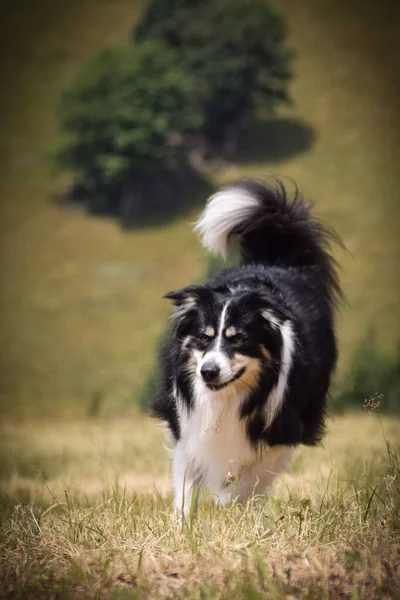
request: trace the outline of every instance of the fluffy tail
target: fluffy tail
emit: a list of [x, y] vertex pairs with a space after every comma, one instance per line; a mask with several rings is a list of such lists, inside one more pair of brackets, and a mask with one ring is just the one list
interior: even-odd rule
[[340, 291], [335, 270], [335, 263], [329, 252], [331, 241], [341, 242], [336, 234], [311, 216], [312, 203], [306, 203], [297, 189], [293, 199], [289, 200], [284, 186], [279, 180], [268, 186], [254, 180], [240, 180], [235, 183], [227, 186], [210, 197], [204, 210], [195, 226], [195, 230], [199, 233], [204, 246], [211, 251], [226, 257], [227, 249], [232, 238], [239, 237], [243, 263], [263, 263], [271, 265], [301, 267], [317, 267], [321, 274], [339, 295]]

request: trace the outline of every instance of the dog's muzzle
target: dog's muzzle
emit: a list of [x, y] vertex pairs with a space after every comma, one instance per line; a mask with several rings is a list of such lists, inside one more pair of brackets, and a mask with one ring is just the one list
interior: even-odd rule
[[237, 380], [242, 376], [245, 371], [245, 367], [243, 367], [236, 373], [234, 377], [227, 381], [222, 383], [213, 382], [209, 381], [208, 383], [206, 379], [205, 379], [207, 387], [211, 390], [214, 391], [218, 391], [226, 387], [230, 384]]

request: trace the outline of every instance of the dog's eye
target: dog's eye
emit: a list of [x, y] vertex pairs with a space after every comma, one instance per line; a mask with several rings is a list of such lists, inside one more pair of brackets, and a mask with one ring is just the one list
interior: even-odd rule
[[201, 335], [200, 333], [199, 339], [200, 341], [205, 342], [209, 342], [211, 338], [206, 333], [202, 333]]
[[244, 335], [239, 333], [233, 337], [233, 341], [236, 343], [243, 343], [245, 340], [246, 339]]

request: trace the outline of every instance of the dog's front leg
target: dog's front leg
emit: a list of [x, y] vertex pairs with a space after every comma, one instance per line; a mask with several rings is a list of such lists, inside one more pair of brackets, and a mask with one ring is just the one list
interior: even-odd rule
[[192, 502], [198, 499], [193, 497], [194, 492], [195, 494], [200, 483], [200, 478], [196, 472], [195, 466], [192, 458], [188, 456], [180, 442], [178, 442], [174, 450], [173, 463], [173, 477], [174, 499], [174, 513], [176, 518], [180, 519], [189, 515], [192, 506]]
[[275, 478], [281, 471], [285, 469], [293, 452], [293, 448], [289, 446], [273, 446], [262, 460], [246, 471], [242, 474], [239, 480], [237, 490], [237, 498], [239, 502], [246, 502], [252, 495], [264, 493], [267, 488], [271, 485]]

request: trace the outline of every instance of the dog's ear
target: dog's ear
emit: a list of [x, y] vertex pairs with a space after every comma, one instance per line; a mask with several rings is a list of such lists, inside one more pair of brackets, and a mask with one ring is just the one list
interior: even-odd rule
[[259, 316], [262, 324], [263, 320], [268, 321], [271, 326], [276, 329], [279, 329], [282, 324], [289, 319], [291, 319], [291, 315], [287, 308], [277, 301], [275, 297], [267, 293], [256, 290], [249, 290], [241, 293], [239, 303], [240, 309], [245, 313], [251, 313]]
[[257, 312], [267, 319], [271, 317], [277, 322], [283, 323], [286, 320], [291, 318], [291, 315], [287, 308], [277, 301], [276, 298], [265, 293], [257, 291], [248, 291], [241, 295], [241, 305], [245, 311], [246, 310]]
[[169, 292], [162, 297], [172, 300], [176, 308], [172, 316], [173, 320], [179, 320], [190, 312], [195, 309], [199, 302], [208, 295], [207, 289], [203, 286], [192, 285], [178, 290]]
[[172, 299], [175, 305], [176, 306], [180, 306], [183, 304], [193, 304], [199, 301], [205, 290], [204, 286], [200, 286], [192, 285], [193, 286], [188, 286], [179, 290], [169, 292], [164, 295], [163, 298]]
[[259, 297], [260, 302], [259, 309], [262, 317], [271, 323], [272, 326], [278, 326], [286, 321], [291, 318], [291, 315], [287, 308], [281, 304], [282, 303], [277, 302], [275, 298], [271, 298], [264, 294], [260, 294]]

